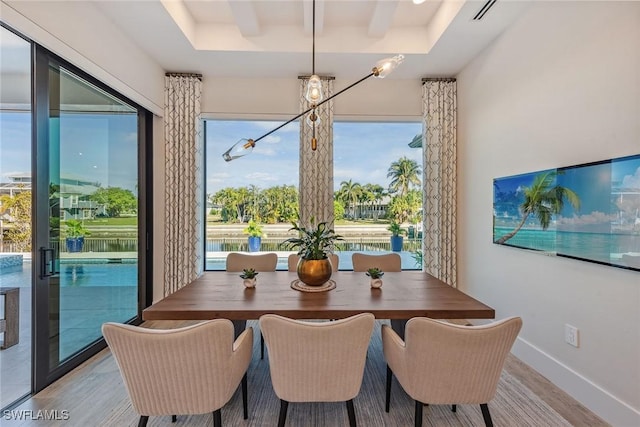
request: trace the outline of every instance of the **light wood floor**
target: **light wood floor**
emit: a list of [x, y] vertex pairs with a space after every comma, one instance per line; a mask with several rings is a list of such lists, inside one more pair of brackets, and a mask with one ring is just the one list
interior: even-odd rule
[[[64, 408], [72, 410], [90, 411], [97, 420], [113, 417], [114, 408], [119, 408], [123, 406], [123, 400], [128, 400], [126, 393], [122, 394], [122, 385], [115, 386], [121, 379], [111, 371], [107, 372], [105, 363], [111, 364], [108, 349], [101, 352], [72, 372], [50, 386], [37, 396], [22, 403], [16, 409], [36, 411], [47, 407]], [[505, 366], [505, 371], [514, 377], [535, 394], [573, 426], [605, 427], [609, 425], [589, 410], [567, 394], [555, 386], [551, 382], [518, 359], [511, 355], [507, 359]], [[76, 402], [85, 401], [88, 395], [100, 395], [107, 398], [100, 401], [113, 403], [113, 405], [103, 404], [101, 408], [78, 408]], [[183, 325], [187, 322], [170, 322], [146, 322], [148, 327], [177, 327]], [[6, 423], [7, 426], [19, 425], [20, 427], [45, 425], [36, 423]], [[0, 425], [5, 425], [6, 420], [0, 419]], [[65, 426], [72, 424], [60, 424]]]
[[552, 383], [544, 377], [514, 356], [510, 354], [505, 363], [505, 370], [516, 378], [574, 426], [587, 426], [591, 427], [610, 426], [606, 422]]

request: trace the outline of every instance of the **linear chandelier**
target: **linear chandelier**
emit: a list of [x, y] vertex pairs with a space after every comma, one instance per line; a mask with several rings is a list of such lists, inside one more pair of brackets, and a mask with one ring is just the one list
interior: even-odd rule
[[312, 74], [308, 80], [307, 87], [305, 94], [305, 98], [310, 104], [311, 102], [312, 109], [308, 116], [306, 121], [312, 128], [311, 148], [313, 152], [317, 149], [316, 128], [316, 123], [319, 122], [319, 118], [316, 113], [316, 107], [323, 98], [322, 83], [320, 77], [315, 74], [315, 14], [316, 10], [315, 5], [315, 0], [313, 0], [312, 7]]
[[313, 0], [312, 37], [312, 74], [309, 79], [305, 93], [305, 97], [310, 104], [309, 108], [300, 113], [268, 132], [254, 139], [240, 139], [221, 156], [228, 162], [251, 153], [256, 143], [292, 122], [309, 113], [306, 121], [312, 128], [312, 134], [311, 147], [314, 152], [317, 148], [316, 129], [316, 123], [319, 119], [316, 113], [317, 108], [341, 94], [371, 77], [384, 78], [394, 70], [404, 60], [404, 56], [400, 54], [390, 58], [386, 58], [377, 62], [370, 73], [341, 90], [325, 99], [323, 99], [321, 78], [315, 74], [315, 0]]

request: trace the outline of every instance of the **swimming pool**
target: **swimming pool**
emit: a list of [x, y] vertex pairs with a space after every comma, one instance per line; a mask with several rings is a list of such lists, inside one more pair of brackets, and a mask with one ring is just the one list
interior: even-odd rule
[[[53, 301], [57, 301], [57, 307], [50, 306], [49, 319], [57, 323], [57, 332], [55, 336], [59, 350], [58, 356], [61, 361], [71, 356], [102, 337], [101, 327], [104, 322], [126, 322], [135, 317], [138, 311], [138, 265], [136, 260], [120, 261], [114, 264], [114, 260], [100, 259], [63, 260], [59, 264], [59, 292]], [[0, 282], [3, 287], [21, 287], [20, 297], [21, 341], [27, 340], [31, 333], [32, 263], [31, 259], [25, 259], [19, 269], [0, 274]]]
[[[138, 266], [136, 260], [123, 260], [117, 263], [104, 259], [84, 259], [82, 260], [61, 260], [58, 268], [61, 286], [137, 286], [138, 280]], [[25, 259], [21, 266], [13, 268], [9, 271], [0, 273], [0, 283], [6, 287], [31, 287], [31, 269], [32, 264], [30, 259]]]
[[61, 286], [137, 286], [138, 280], [138, 267], [137, 262], [118, 263], [98, 262], [86, 262], [83, 259], [82, 262], [61, 262], [59, 268]]

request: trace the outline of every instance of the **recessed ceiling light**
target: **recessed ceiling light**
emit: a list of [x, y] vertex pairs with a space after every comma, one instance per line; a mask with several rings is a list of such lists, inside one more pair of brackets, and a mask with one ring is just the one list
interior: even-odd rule
[[417, 5], [420, 4], [424, 3], [426, 1], [424, 0], [413, 0], [413, 3]]

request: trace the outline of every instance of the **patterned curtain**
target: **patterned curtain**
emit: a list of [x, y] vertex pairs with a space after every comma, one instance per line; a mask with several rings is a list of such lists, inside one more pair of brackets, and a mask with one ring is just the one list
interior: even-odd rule
[[165, 133], [165, 229], [164, 296], [170, 295], [199, 276], [202, 268], [202, 172], [202, 155], [200, 122], [201, 76], [190, 74], [180, 74], [168, 73], [165, 78], [165, 108], [164, 113]]
[[[315, 224], [326, 222], [333, 229], [334, 217], [333, 192], [333, 101], [329, 101], [316, 109], [316, 113], [319, 117], [321, 123], [316, 125], [317, 151], [311, 151], [312, 127], [306, 123], [306, 115], [300, 119], [299, 209], [300, 213], [300, 220], [302, 224], [308, 225], [311, 218], [315, 218]], [[300, 112], [305, 110], [311, 106], [304, 96], [308, 79], [300, 77]], [[324, 100], [333, 94], [333, 78], [322, 77], [322, 85]]]
[[423, 131], [424, 135], [423, 162], [424, 166], [423, 177], [424, 186], [423, 207], [423, 226], [424, 270], [457, 288], [456, 237], [456, 209], [457, 189], [456, 184], [457, 176], [456, 167], [457, 157], [456, 150], [457, 138], [456, 134], [457, 124], [457, 89], [455, 79], [423, 79]]

